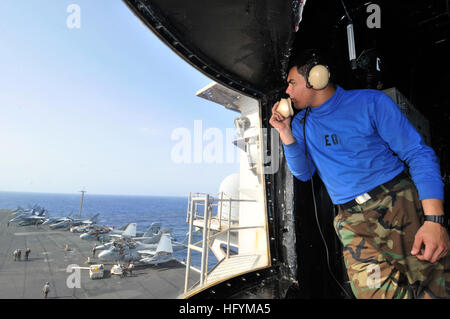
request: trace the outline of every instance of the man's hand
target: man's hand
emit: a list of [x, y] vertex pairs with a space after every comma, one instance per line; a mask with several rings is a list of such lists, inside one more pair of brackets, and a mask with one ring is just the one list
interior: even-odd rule
[[269, 121], [270, 124], [279, 132], [282, 142], [286, 145], [293, 143], [296, 141], [292, 134], [290, 126], [291, 121], [291, 117], [287, 117], [287, 118], [284, 117], [276, 111], [279, 104], [279, 102], [276, 102], [273, 107], [272, 110], [272, 115]]
[[[450, 248], [450, 242], [448, 233], [446, 229], [440, 224], [428, 221], [425, 221], [423, 225], [419, 229], [416, 233], [414, 243], [412, 249], [411, 254], [416, 256], [419, 260], [428, 261], [434, 263], [440, 259], [446, 256]], [[423, 249], [422, 245], [426, 246]]]

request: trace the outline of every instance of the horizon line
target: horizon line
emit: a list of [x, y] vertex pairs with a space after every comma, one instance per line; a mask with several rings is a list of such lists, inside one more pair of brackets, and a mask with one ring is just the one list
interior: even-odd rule
[[[97, 196], [125, 196], [146, 197], [184, 197], [188, 198], [188, 195], [155, 195], [133, 194], [118, 194], [96, 193], [88, 193], [90, 192], [84, 190], [86, 194], [83, 196], [89, 196], [87, 194]], [[0, 193], [22, 193], [37, 194], [58, 195], [75, 195], [79, 193], [81, 193], [81, 191], [79, 191], [75, 193], [64, 193], [50, 192], [28, 191], [15, 191], [7, 190], [9, 191], [1, 190], [0, 189]]]

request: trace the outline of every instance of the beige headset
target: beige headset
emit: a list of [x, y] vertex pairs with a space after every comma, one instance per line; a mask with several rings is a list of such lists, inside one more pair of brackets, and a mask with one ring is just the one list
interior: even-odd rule
[[330, 77], [330, 72], [328, 66], [320, 63], [319, 58], [315, 53], [313, 53], [311, 59], [306, 63], [308, 66], [305, 77], [306, 81], [306, 87], [316, 89], [314, 90], [319, 90], [323, 89], [328, 85]]
[[[306, 83], [306, 88], [311, 88], [315, 90], [319, 90], [323, 89], [328, 85], [331, 74], [330, 73], [328, 66], [320, 63], [318, 55], [314, 51], [306, 64], [307, 68], [305, 75]], [[294, 115], [291, 99], [290, 98], [284, 99], [282, 98], [280, 101], [276, 111], [286, 118]]]

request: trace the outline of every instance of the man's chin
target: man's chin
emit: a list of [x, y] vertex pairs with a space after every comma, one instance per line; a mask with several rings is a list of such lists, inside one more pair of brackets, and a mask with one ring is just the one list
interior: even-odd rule
[[292, 103], [292, 107], [297, 110], [301, 110], [305, 108], [306, 108], [306, 106], [298, 105], [300, 104], [296, 101], [291, 99]]

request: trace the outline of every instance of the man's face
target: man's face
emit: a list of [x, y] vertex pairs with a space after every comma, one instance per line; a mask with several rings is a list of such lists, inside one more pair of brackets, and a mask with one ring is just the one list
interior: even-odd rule
[[294, 108], [298, 110], [303, 109], [311, 105], [312, 100], [313, 90], [306, 87], [306, 81], [304, 77], [297, 72], [297, 67], [292, 67], [289, 72], [287, 80], [288, 86], [285, 92], [288, 94], [291, 99]]

